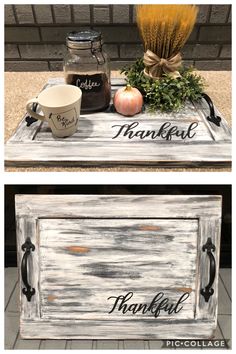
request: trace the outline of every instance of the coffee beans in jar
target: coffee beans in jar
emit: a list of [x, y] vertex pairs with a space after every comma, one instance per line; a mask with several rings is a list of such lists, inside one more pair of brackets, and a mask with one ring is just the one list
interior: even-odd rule
[[67, 84], [76, 85], [82, 90], [82, 96], [81, 111], [86, 113], [105, 110], [109, 105], [111, 97], [110, 75], [109, 60], [107, 54], [103, 51], [102, 46], [101, 34], [94, 31], [85, 31], [81, 32], [72, 32], [67, 35], [67, 43], [68, 53], [65, 59], [64, 66], [65, 80]]

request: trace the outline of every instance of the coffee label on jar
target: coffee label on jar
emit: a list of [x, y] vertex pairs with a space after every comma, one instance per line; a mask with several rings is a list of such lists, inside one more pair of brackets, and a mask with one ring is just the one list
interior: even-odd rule
[[110, 102], [111, 95], [111, 91], [108, 76], [104, 73], [84, 74], [78, 73], [67, 73], [66, 78], [66, 83], [79, 87], [82, 91], [81, 111], [85, 112], [88, 111], [97, 111], [102, 110], [108, 106]]
[[72, 84], [76, 85], [78, 87], [83, 91], [88, 92], [98, 92], [102, 89], [103, 83], [103, 75], [99, 74], [95, 74], [93, 75], [74, 75], [74, 81]]

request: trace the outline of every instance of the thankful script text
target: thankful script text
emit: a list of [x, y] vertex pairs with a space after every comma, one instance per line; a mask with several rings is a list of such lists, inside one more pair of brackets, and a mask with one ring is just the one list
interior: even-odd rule
[[109, 296], [108, 300], [114, 300], [111, 310], [107, 313], [111, 314], [114, 311], [118, 311], [123, 314], [130, 313], [135, 314], [139, 312], [143, 314], [150, 313], [156, 318], [160, 315], [161, 311], [163, 311], [170, 315], [174, 313], [176, 314], [180, 312], [183, 308], [182, 304], [188, 299], [189, 295], [187, 292], [183, 293], [177, 301], [172, 304], [167, 296], [162, 292], [157, 293], [153, 298], [150, 303], [133, 303], [130, 301], [133, 296], [133, 292], [129, 292], [125, 295], [113, 296]]
[[117, 128], [118, 130], [116, 134], [111, 139], [115, 139], [121, 136], [127, 137], [129, 139], [138, 138], [142, 140], [146, 138], [156, 139], [160, 138], [166, 140], [172, 140], [173, 136], [179, 138], [183, 140], [188, 139], [192, 139], [196, 134], [196, 129], [198, 126], [198, 122], [193, 122], [184, 129], [180, 129], [177, 125], [172, 125], [172, 123], [167, 121], [162, 124], [158, 130], [140, 130], [139, 126], [140, 122], [133, 122], [129, 124], [117, 125], [113, 125], [112, 128]]

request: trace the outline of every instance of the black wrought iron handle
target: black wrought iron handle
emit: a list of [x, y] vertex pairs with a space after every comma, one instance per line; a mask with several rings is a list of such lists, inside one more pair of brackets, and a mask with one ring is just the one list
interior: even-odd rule
[[[39, 121], [38, 120], [30, 116], [29, 115], [28, 113], [27, 116], [26, 115], [25, 120], [27, 124], [26, 123], [27, 127], [28, 127], [35, 122]], [[38, 105], [38, 103], [33, 103], [32, 111], [33, 110], [35, 112], [36, 112]]]
[[31, 301], [31, 297], [35, 294], [35, 289], [31, 287], [28, 281], [28, 258], [31, 253], [31, 251], [35, 251], [35, 247], [31, 242], [30, 238], [27, 238], [25, 242], [21, 247], [24, 252], [25, 252], [21, 263], [21, 270], [22, 280], [25, 286], [22, 290], [22, 292], [26, 297], [29, 302]]
[[210, 110], [210, 114], [211, 115], [207, 116], [207, 120], [217, 125], [218, 126], [220, 126], [221, 118], [222, 117], [217, 116], [215, 113], [215, 111], [213, 103], [211, 99], [206, 93], [202, 93], [202, 98], [204, 98], [208, 104]]
[[207, 244], [203, 245], [202, 249], [204, 252], [207, 251], [207, 255], [209, 256], [210, 265], [209, 270], [209, 281], [208, 285], [204, 288], [202, 288], [200, 292], [203, 296], [206, 302], [208, 302], [210, 297], [214, 294], [214, 289], [212, 288], [213, 282], [214, 284], [216, 269], [216, 265], [215, 258], [212, 252], [216, 251], [215, 250], [215, 246], [212, 242], [211, 238], [208, 238], [206, 243]]

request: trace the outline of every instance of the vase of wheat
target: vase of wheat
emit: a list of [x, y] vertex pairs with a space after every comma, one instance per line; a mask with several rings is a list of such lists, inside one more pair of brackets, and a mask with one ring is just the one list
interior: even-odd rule
[[144, 71], [145, 76], [155, 80], [159, 79], [164, 74], [168, 74], [175, 78], [181, 75], [178, 70], [180, 68], [182, 61], [181, 53], [180, 52], [190, 35], [195, 24], [198, 8], [194, 5], [136, 5], [137, 15], [137, 23], [143, 44], [144, 48], [144, 54], [143, 61], [145, 66]]

